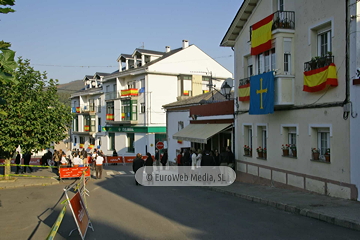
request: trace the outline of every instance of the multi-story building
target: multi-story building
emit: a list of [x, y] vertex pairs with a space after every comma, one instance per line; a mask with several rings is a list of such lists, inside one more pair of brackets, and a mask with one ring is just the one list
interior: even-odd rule
[[[235, 86], [238, 86], [235, 122], [235, 136], [238, 177], [241, 181], [265, 183], [283, 187], [298, 188], [331, 196], [353, 199], [359, 199], [358, 190], [360, 179], [357, 169], [359, 157], [354, 155], [350, 156], [351, 136], [360, 135], [351, 131], [349, 118], [350, 100], [350, 77], [356, 72], [348, 73], [349, 43], [349, 25], [352, 17], [347, 13], [351, 5], [357, 5], [357, 1], [341, 1], [333, 0], [323, 1], [268, 0], [270, 1], [245, 0], [236, 15], [222, 41], [220, 46], [233, 47], [235, 57]], [[264, 103], [270, 103], [270, 111], [265, 111]]]
[[[166, 115], [162, 106], [168, 103], [198, 95], [209, 91], [209, 81], [219, 89], [224, 80], [232, 77], [232, 73], [218, 63], [195, 45], [189, 45], [188, 40], [183, 40], [182, 47], [172, 50], [168, 47], [162, 52], [136, 48], [132, 54], [122, 54], [118, 57], [119, 69], [113, 73], [99, 76], [102, 84], [102, 89], [86, 89], [72, 96], [72, 103], [74, 107], [77, 103], [81, 112], [81, 106], [96, 98], [101, 107], [101, 113], [91, 114], [81, 113], [83, 121], [77, 124], [81, 129], [74, 131], [77, 135], [89, 137], [80, 139], [86, 142], [85, 147], [91, 144], [98, 146], [107, 155], [111, 155], [115, 151], [126, 160], [134, 158], [135, 154], [149, 152], [154, 155], [156, 142], [164, 141], [166, 149], [167, 145], [166, 136]], [[92, 132], [93, 126], [96, 131]], [[87, 101], [83, 100], [86, 96]]]
[[101, 130], [101, 126], [104, 126], [105, 122], [103, 115], [105, 111], [105, 102], [102, 87], [102, 79], [108, 73], [98, 73], [98, 72], [93, 75], [86, 75], [83, 80], [84, 82], [84, 88], [81, 90], [71, 95], [71, 102], [72, 112], [74, 113], [74, 117], [70, 134], [71, 148], [82, 149], [80, 148], [92, 149], [101, 145], [101, 138], [104, 134]]

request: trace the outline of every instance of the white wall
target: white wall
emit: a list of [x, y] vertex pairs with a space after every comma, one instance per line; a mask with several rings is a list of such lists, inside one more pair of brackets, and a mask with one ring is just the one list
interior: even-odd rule
[[232, 78], [232, 73], [222, 66], [208, 55], [193, 44], [187, 48], [180, 51], [153, 65], [149, 66], [148, 70], [152, 72], [164, 72], [179, 73], [192, 75], [196, 74], [193, 72], [205, 72], [212, 71], [213, 77], [226, 78]]
[[189, 116], [190, 114], [189, 110], [185, 110], [187, 111], [179, 111], [175, 112], [169, 111], [167, 113], [167, 131], [168, 153], [168, 157], [169, 161], [174, 161], [175, 158], [176, 160], [176, 150], [179, 149], [187, 147], [191, 147], [191, 142], [187, 141], [183, 141], [181, 144], [177, 142], [177, 140], [172, 137], [173, 135], [179, 131], [178, 126], [178, 122], [183, 120], [184, 124], [184, 128], [190, 124]]

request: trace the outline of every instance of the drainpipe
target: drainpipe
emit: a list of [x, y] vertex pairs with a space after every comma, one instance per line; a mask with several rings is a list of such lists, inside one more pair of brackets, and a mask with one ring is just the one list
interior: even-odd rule
[[349, 57], [348, 53], [349, 45], [349, 34], [348, 36], [349, 30], [349, 24], [348, 20], [349, 16], [349, 0], [346, 0], [345, 3], [345, 13], [346, 11], [345, 18], [345, 34], [346, 38], [345, 61], [345, 76], [346, 82], [345, 80], [346, 86], [346, 88], [345, 99], [343, 103], [344, 112], [343, 113], [343, 119], [347, 121], [350, 111], [351, 102], [349, 101], [350, 95], [350, 87], [349, 80], [350, 82], [349, 71]]

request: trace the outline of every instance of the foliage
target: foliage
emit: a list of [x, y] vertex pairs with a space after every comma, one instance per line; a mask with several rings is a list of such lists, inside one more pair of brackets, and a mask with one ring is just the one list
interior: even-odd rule
[[317, 148], [312, 148], [311, 151], [312, 149], [312, 153], [319, 153], [321, 151]]
[[255, 150], [258, 152], [263, 152], [263, 148], [260, 146]]
[[282, 144], [282, 150], [288, 150], [290, 148], [290, 144]]
[[36, 152], [49, 147], [52, 142], [57, 142], [63, 140], [67, 134], [67, 130], [72, 118], [69, 107], [60, 102], [58, 97], [56, 88], [57, 80], [47, 80], [46, 73], [41, 73], [31, 68], [29, 60], [18, 59], [18, 67], [14, 75], [19, 84], [8, 82], [0, 86], [0, 91], [8, 103], [4, 105], [0, 105], [0, 111], [4, 111], [8, 115], [0, 115], [0, 128], [2, 133], [0, 135], [0, 155], [6, 158], [11, 158], [17, 146], [20, 145], [23, 152], [32, 151]]
[[[14, 6], [15, 4], [15, 0], [0, 0], [0, 5], [5, 6]], [[10, 12], [14, 12], [16, 11], [11, 8], [9, 7], [4, 8], [0, 7], [0, 13], [6, 14]]]
[[297, 149], [295, 144], [291, 144], [290, 147], [291, 150], [294, 151]]
[[264, 147], [262, 150], [263, 153], [266, 153], [267, 151], [266, 147], [265, 149]]
[[327, 148], [325, 154], [326, 155], [330, 155], [330, 148]]
[[245, 145], [244, 146], [244, 150], [246, 151], [250, 151], [251, 148], [249, 147], [251, 146]]

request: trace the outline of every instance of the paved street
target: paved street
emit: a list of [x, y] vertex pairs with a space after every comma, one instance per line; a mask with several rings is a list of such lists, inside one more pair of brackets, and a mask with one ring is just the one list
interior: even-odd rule
[[[112, 165], [106, 166], [101, 180], [92, 179], [87, 186], [90, 191], [90, 195], [87, 199], [89, 212], [95, 231], [89, 229], [85, 239], [359, 239], [359, 232], [330, 224], [324, 222], [279, 210], [275, 208], [199, 187], [153, 187], [135, 186], [134, 177], [130, 166]], [[39, 186], [11, 189], [4, 189], [0, 191], [0, 227], [1, 239], [45, 239], [61, 208], [60, 202], [64, 199], [63, 188], [74, 180], [67, 180], [56, 185], [46, 186]], [[59, 230], [56, 239], [81, 239], [75, 230], [69, 238], [68, 233], [77, 227], [68, 208]]]

